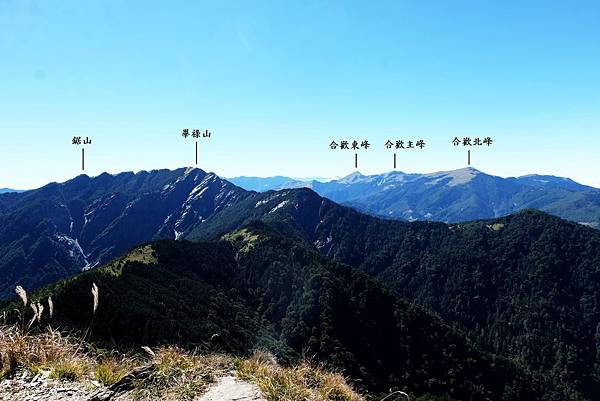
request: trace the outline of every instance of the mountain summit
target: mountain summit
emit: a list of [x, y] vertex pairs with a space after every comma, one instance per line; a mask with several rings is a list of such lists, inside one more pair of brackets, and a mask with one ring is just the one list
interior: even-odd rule
[[113, 175], [104, 173], [96, 177], [82, 175], [63, 183], [52, 183], [38, 189], [17, 194], [13, 193], [0, 195], [0, 275], [3, 280], [0, 290], [0, 298], [8, 295], [16, 283], [27, 277], [29, 285], [34, 288], [98, 265], [111, 259], [135, 245], [155, 239], [179, 239], [195, 224], [205, 220], [218, 211], [248, 196], [247, 192], [215, 175], [196, 168], [183, 168], [172, 171], [168, 170], [142, 171], [136, 174], [129, 172]]
[[[258, 178], [254, 179], [255, 188], [272, 189], [280, 189], [304, 186], [312, 189], [321, 195], [364, 212], [388, 218], [410, 220], [432, 220], [452, 223], [468, 220], [499, 217], [529, 208], [535, 208], [563, 218], [594, 227], [600, 227], [600, 189], [585, 186], [567, 178], [535, 175], [505, 178], [487, 174], [471, 167], [461, 169], [423, 174], [405, 173], [396, 171], [375, 175], [363, 175], [357, 172], [340, 179], [326, 182], [304, 182], [281, 179], [277, 182]], [[243, 187], [244, 183], [233, 179], [232, 182]]]

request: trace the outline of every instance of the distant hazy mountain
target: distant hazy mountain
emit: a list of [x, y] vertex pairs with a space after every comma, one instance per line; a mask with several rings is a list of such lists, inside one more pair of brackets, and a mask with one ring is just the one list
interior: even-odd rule
[[343, 178], [326, 182], [310, 181], [306, 182], [278, 177], [276, 179], [247, 178], [241, 181], [233, 181], [238, 185], [246, 188], [246, 182], [251, 183], [253, 190], [307, 187], [337, 202], [351, 206], [361, 211], [389, 218], [412, 220], [429, 220], [452, 222], [504, 216], [528, 208], [535, 208], [563, 218], [598, 228], [600, 224], [600, 190], [577, 183], [571, 179], [551, 176], [531, 175], [515, 178], [503, 178], [486, 174], [472, 168], [426, 174], [409, 174], [397, 172], [366, 176], [357, 172]]
[[0, 194], [3, 193], [19, 192], [23, 192], [22, 190], [18, 190], [7, 188], [0, 188]]
[[297, 179], [283, 176], [263, 177], [256, 177], [238, 176], [240, 177], [226, 178], [228, 181], [246, 190], [262, 192], [272, 190], [276, 190], [307, 187], [308, 188], [312, 187], [313, 183], [320, 183], [332, 181], [334, 178], [313, 177]]
[[287, 188], [297, 188], [309, 186], [313, 180], [308, 179], [306, 180], [297, 180], [292, 178], [280, 176], [268, 177], [246, 177], [242, 176], [227, 179], [232, 183], [245, 189], [251, 191], [255, 191], [262, 192], [270, 190], [277, 190]]

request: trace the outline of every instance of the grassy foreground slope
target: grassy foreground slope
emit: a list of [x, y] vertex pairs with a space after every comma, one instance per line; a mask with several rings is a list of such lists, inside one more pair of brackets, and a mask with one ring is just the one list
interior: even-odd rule
[[119, 400], [124, 401], [184, 401], [221, 399], [226, 396], [230, 399], [240, 399], [262, 401], [365, 401], [364, 397], [354, 391], [340, 374], [327, 371], [321, 366], [305, 361], [289, 367], [280, 366], [272, 355], [264, 352], [257, 352], [247, 357], [236, 357], [231, 355], [184, 350], [180, 348], [164, 346], [152, 349], [148, 347], [123, 353], [112, 350], [97, 349], [93, 344], [80, 337], [66, 334], [40, 324], [24, 327], [18, 324], [0, 324], [0, 400], [93, 401]]

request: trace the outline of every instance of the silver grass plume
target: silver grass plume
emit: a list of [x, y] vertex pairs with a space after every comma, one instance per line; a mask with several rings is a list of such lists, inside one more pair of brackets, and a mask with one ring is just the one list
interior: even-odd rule
[[44, 305], [38, 302], [37, 305], [37, 320], [39, 324], [41, 322], [42, 314], [44, 310]]
[[31, 302], [30, 306], [33, 311], [33, 316], [29, 323], [27, 327], [28, 329], [36, 322], [38, 315], [38, 310], [36, 304], [32, 303]]
[[150, 347], [146, 346], [142, 346], [141, 348], [148, 354], [153, 357], [157, 356], [156, 355], [152, 350]]
[[52, 298], [49, 296], [47, 301], [49, 310], [49, 314], [51, 320], [52, 319], [54, 311], [54, 307]]
[[27, 305], [28, 300], [26, 291], [24, 290], [22, 286], [17, 286], [15, 289], [16, 294], [19, 296], [24, 306]]
[[92, 285], [92, 292], [91, 290], [93, 297], [93, 312], [95, 315], [98, 305], [98, 301], [99, 297], [98, 288], [96, 284], [94, 282]]

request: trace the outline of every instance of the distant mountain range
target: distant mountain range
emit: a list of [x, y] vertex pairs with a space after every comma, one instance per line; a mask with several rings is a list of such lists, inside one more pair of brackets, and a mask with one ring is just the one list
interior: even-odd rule
[[451, 222], [500, 217], [525, 209], [534, 208], [560, 217], [596, 228], [600, 228], [600, 189], [583, 185], [567, 178], [538, 175], [530, 175], [514, 178], [503, 178], [486, 174], [471, 167], [459, 170], [426, 174], [408, 174], [400, 172], [393, 172], [377, 175], [364, 176], [357, 172], [343, 178], [326, 182], [296, 180], [284, 177], [261, 178], [253, 177], [240, 177], [229, 179], [233, 183], [249, 190], [260, 191], [307, 187], [323, 196], [366, 213], [388, 218], [409, 220], [427, 220]]
[[[237, 213], [233, 206], [245, 201], [254, 202], [257, 196], [280, 198], [289, 192], [284, 190], [272, 195], [268, 191], [261, 195], [243, 189], [213, 174], [192, 168], [111, 175], [106, 173], [93, 178], [83, 175], [63, 183], [52, 183], [36, 190], [0, 194], [0, 298], [10, 295], [15, 284], [25, 281], [32, 289], [109, 261], [132, 247], [144, 242], [159, 239], [184, 239], [193, 233], [206, 232], [203, 238], [233, 229], [239, 221], [231, 226], [227, 218], [212, 219], [213, 215], [228, 209], [226, 213]], [[488, 175], [473, 169], [464, 169], [456, 171], [428, 174], [391, 173], [366, 177], [357, 173], [343, 178], [327, 182], [312, 181], [308, 183], [280, 177], [269, 179], [235, 179], [231, 181], [257, 188], [310, 187], [320, 195], [368, 214], [402, 220], [435, 220], [454, 222], [502, 216], [527, 208], [533, 208], [594, 227], [600, 224], [600, 191], [568, 179], [546, 176], [529, 176], [505, 179]], [[262, 214], [265, 208], [257, 206], [250, 211]], [[252, 219], [254, 215], [250, 213], [244, 220]]]
[[[87, 318], [76, 299], [87, 299], [91, 281], [99, 282], [107, 309], [96, 335], [140, 345], [170, 340], [203, 345], [216, 333], [226, 350], [246, 351], [249, 347], [272, 345], [285, 355], [310, 355], [351, 373], [373, 390], [406, 386], [415, 395], [432, 395], [421, 399], [472, 400], [597, 400], [600, 386], [600, 231], [529, 209], [497, 219], [455, 223], [382, 219], [339, 204], [306, 188], [262, 192], [246, 191], [211, 173], [189, 168], [91, 177], [81, 176], [61, 184], [53, 183], [37, 190], [0, 195], [0, 297], [12, 296], [17, 283], [29, 290], [51, 284], [36, 296], [52, 295], [65, 319], [84, 324]], [[429, 181], [438, 191], [438, 201], [455, 194], [454, 203], [486, 195], [502, 199], [502, 191], [525, 186], [547, 200], [549, 193], [592, 195], [596, 190], [568, 181], [536, 177], [502, 180], [470, 169], [404, 179], [409, 182]], [[359, 197], [359, 187], [383, 183], [355, 174], [334, 183]], [[402, 178], [390, 175], [389, 186]], [[150, 244], [131, 252], [127, 250], [144, 243]], [[107, 267], [91, 269], [108, 261]]]
[[275, 176], [266, 178], [258, 177], [249, 177], [239, 176], [241, 177], [229, 178], [225, 178], [229, 181], [240, 187], [250, 191], [264, 192], [264, 191], [296, 188], [309, 187], [314, 183], [328, 182], [333, 180], [323, 178], [315, 179], [311, 178], [303, 179], [299, 179], [281, 176]]
[[0, 188], [0, 194], [4, 193], [17, 192], [23, 192], [25, 191], [12, 189], [6, 188]]

